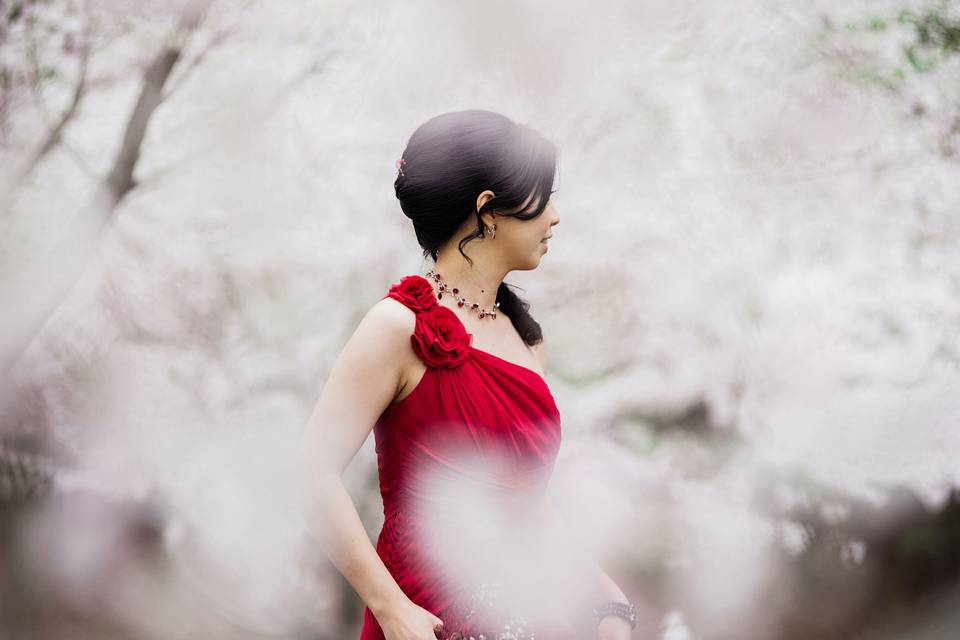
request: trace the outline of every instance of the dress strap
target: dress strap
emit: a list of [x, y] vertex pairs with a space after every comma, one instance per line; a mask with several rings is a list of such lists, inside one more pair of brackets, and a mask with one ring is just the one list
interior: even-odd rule
[[462, 364], [470, 354], [473, 334], [468, 333], [463, 324], [453, 311], [439, 303], [431, 283], [425, 278], [419, 275], [407, 275], [390, 287], [389, 292], [382, 297], [390, 297], [402, 303], [417, 314], [414, 332], [411, 336], [411, 345], [418, 356], [427, 366], [449, 368]]
[[424, 277], [417, 275], [403, 276], [399, 282], [393, 284], [383, 298], [390, 297], [396, 299], [415, 312], [419, 313], [439, 304], [431, 284]]

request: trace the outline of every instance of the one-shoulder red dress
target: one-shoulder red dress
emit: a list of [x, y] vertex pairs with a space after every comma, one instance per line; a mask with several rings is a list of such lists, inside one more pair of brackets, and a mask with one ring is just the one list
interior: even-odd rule
[[[375, 550], [409, 599], [444, 620], [440, 640], [475, 637], [532, 638], [539, 640], [574, 640], [574, 625], [553, 615], [535, 615], [534, 608], [507, 589], [511, 584], [529, 594], [553, 577], [539, 557], [536, 518], [562, 438], [559, 412], [546, 380], [534, 370], [473, 347], [472, 338], [455, 312], [439, 302], [432, 284], [423, 276], [409, 275], [392, 285], [386, 295], [404, 304], [417, 315], [411, 346], [427, 367], [425, 373], [409, 394], [386, 408], [373, 428], [384, 519]], [[360, 640], [384, 640], [383, 630], [369, 608], [365, 607]]]

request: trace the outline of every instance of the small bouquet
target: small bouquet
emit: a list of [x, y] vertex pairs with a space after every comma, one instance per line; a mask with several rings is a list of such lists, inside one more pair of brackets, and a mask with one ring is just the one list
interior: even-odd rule
[[463, 616], [461, 625], [449, 635], [442, 636], [441, 640], [536, 640], [535, 633], [531, 630], [525, 618], [518, 615], [510, 617], [504, 615], [497, 600], [501, 584], [495, 582], [491, 583], [483, 583], [471, 596], [469, 608]]

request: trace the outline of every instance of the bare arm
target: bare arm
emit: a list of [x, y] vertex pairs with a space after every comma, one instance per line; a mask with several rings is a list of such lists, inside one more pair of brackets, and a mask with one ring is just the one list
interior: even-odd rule
[[[626, 595], [615, 582], [599, 565], [594, 562], [600, 591], [604, 596], [606, 600], [617, 601], [630, 604]], [[549, 496], [545, 496], [541, 509], [544, 514], [549, 514], [554, 508]]]
[[[598, 628], [598, 637], [602, 639], [611, 638], [609, 639], [629, 638], [631, 630], [628, 623], [624, 620], [610, 616], [603, 618]], [[627, 596], [617, 584], [599, 565], [594, 562], [599, 587], [606, 600], [622, 602], [629, 604]], [[545, 343], [541, 342], [531, 348], [538, 358], [542, 372], [547, 373], [547, 356]], [[548, 513], [554, 508], [548, 496], [545, 496], [542, 506], [543, 513]]]
[[433, 627], [440, 619], [410, 601], [390, 574], [368, 536], [357, 511], [342, 481], [342, 474], [368, 436], [380, 414], [395, 398], [403, 382], [403, 368], [414, 324], [414, 315], [399, 303], [388, 298], [375, 304], [361, 321], [334, 364], [302, 437], [297, 462], [301, 505], [306, 522], [330, 560], [349, 582], [377, 619], [388, 638], [434, 638]]

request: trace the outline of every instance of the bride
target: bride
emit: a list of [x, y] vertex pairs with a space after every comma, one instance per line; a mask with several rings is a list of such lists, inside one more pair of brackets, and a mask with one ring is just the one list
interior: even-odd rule
[[[572, 640], [589, 636], [604, 640], [627, 640], [636, 624], [636, 611], [620, 588], [593, 563], [589, 574], [578, 573], [583, 564], [566, 553], [556, 553], [540, 516], [547, 512], [546, 489], [561, 439], [560, 416], [546, 380], [547, 358], [541, 327], [504, 279], [511, 270], [534, 270], [548, 251], [548, 241], [560, 219], [552, 200], [557, 162], [556, 147], [536, 131], [492, 111], [470, 110], [438, 115], [415, 130], [396, 166], [395, 193], [432, 268], [425, 275], [410, 274], [398, 279], [364, 315], [331, 369], [301, 442], [300, 461], [305, 519], [329, 558], [365, 603], [360, 640], [417, 640], [457, 638]], [[375, 438], [380, 491], [384, 506], [384, 525], [372, 545], [340, 477], [372, 430]]]

